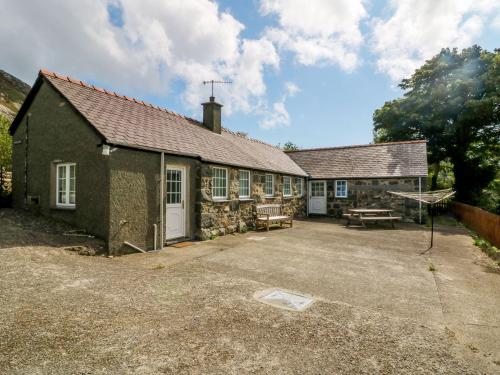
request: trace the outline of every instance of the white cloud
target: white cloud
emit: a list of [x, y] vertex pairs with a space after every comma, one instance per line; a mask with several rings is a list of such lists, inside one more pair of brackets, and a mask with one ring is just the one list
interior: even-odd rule
[[[245, 27], [229, 13], [221, 11], [216, 3], [208, 0], [171, 0], [167, 1], [145, 0], [95, 0], [67, 1], [63, 0], [25, 1], [0, 0], [2, 19], [0, 26], [0, 50], [2, 54], [2, 68], [32, 83], [37, 70], [41, 67], [87, 80], [91, 79], [111, 85], [122, 91], [132, 90], [140, 94], [167, 94], [171, 80], [182, 80], [186, 87], [182, 98], [187, 107], [199, 111], [201, 102], [208, 97], [208, 89], [200, 83], [207, 79], [234, 79], [234, 85], [218, 89], [217, 96], [225, 104], [225, 114], [235, 111], [249, 111], [259, 104], [266, 92], [266, 87], [263, 76], [266, 65], [278, 69], [279, 57], [272, 43], [265, 39], [251, 40], [242, 38], [240, 34]], [[123, 27], [117, 27], [110, 22], [107, 7], [111, 3], [123, 10]]]
[[500, 13], [492, 20], [491, 25], [492, 27], [497, 30], [500, 31]]
[[292, 82], [285, 82], [285, 84], [286, 94], [290, 97], [292, 97], [296, 95], [300, 90], [298, 86]]
[[444, 47], [455, 47], [462, 48], [472, 45], [482, 33], [489, 18], [500, 12], [500, 3], [496, 0], [419, 0], [391, 0], [390, 4], [391, 16], [387, 19], [377, 18], [373, 20], [372, 48], [377, 55], [377, 66], [379, 70], [388, 74], [395, 82], [412, 74], [423, 62], [439, 52]]
[[292, 82], [285, 82], [285, 90], [280, 100], [273, 103], [272, 110], [263, 109], [264, 118], [259, 122], [260, 127], [264, 129], [269, 129], [289, 126], [291, 122], [289, 113], [286, 108], [285, 103], [287, 99], [296, 95], [300, 90], [298, 86]]
[[309, 0], [306, 5], [303, 0], [261, 0], [260, 12], [264, 15], [277, 15], [279, 27], [268, 28], [264, 35], [271, 40], [280, 48], [294, 53], [297, 62], [304, 65], [327, 64], [336, 64], [346, 71], [354, 69], [358, 64], [358, 50], [363, 42], [363, 38], [360, 28], [360, 23], [367, 15], [362, 0]]

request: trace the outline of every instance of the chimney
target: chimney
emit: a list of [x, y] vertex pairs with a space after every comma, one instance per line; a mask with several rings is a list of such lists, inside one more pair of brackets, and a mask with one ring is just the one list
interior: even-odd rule
[[210, 96], [209, 102], [202, 103], [203, 107], [203, 124], [209, 129], [217, 134], [221, 134], [221, 111], [222, 105], [216, 102], [214, 96]]

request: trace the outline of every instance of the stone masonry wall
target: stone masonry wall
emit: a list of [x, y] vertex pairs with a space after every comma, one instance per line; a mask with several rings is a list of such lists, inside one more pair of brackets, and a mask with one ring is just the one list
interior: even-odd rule
[[197, 207], [197, 213], [199, 220], [197, 236], [203, 240], [236, 232], [244, 232], [255, 227], [254, 214], [254, 205], [261, 203], [279, 203], [284, 205], [285, 212], [292, 214], [296, 217], [302, 217], [306, 215], [306, 181], [303, 177], [303, 195], [298, 197], [295, 177], [291, 175], [292, 181], [292, 197], [283, 197], [283, 175], [274, 173], [274, 198], [265, 197], [264, 190], [265, 172], [250, 170], [251, 178], [251, 199], [239, 199], [239, 168], [227, 167], [228, 173], [228, 200], [212, 200], [212, 171], [213, 165], [203, 164], [201, 168], [201, 184]]
[[[419, 218], [419, 206], [418, 202], [408, 199], [398, 197], [388, 193], [387, 191], [419, 191], [419, 178], [396, 178], [392, 179], [359, 179], [347, 180], [348, 198], [335, 198], [335, 180], [327, 180], [327, 211], [329, 216], [340, 217], [350, 208], [385, 208], [394, 210], [393, 215], [402, 216], [404, 221], [409, 222], [418, 222]], [[427, 179], [422, 177], [422, 191], [426, 190]], [[422, 208], [422, 220], [425, 220], [426, 210], [425, 204]]]

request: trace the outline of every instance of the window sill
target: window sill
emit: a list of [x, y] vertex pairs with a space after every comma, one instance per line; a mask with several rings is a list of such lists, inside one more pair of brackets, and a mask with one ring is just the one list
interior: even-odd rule
[[251, 202], [255, 200], [256, 199], [248, 198], [239, 198], [239, 201], [242, 202]]
[[211, 202], [218, 203], [226, 203], [231, 201], [228, 199], [215, 198], [211, 200], [213, 201]]
[[283, 199], [288, 200], [295, 198], [292, 196], [283, 196]]
[[275, 196], [273, 195], [265, 195], [264, 198], [275, 198]]

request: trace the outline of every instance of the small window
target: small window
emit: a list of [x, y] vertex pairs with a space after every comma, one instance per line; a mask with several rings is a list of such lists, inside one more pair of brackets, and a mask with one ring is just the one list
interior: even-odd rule
[[283, 179], [283, 195], [284, 197], [288, 197], [292, 196], [291, 177], [287, 176], [284, 176]]
[[174, 169], [167, 169], [167, 179], [166, 177], [167, 187], [166, 196], [167, 200], [167, 204], [181, 204], [182, 200], [182, 170]]
[[75, 207], [76, 195], [76, 163], [65, 163], [63, 164], [57, 164], [56, 189], [56, 205], [60, 207]]
[[240, 170], [239, 173], [239, 197], [240, 199], [245, 198], [250, 198], [250, 172], [246, 170]]
[[264, 188], [265, 196], [270, 197], [274, 196], [274, 175], [272, 174], [266, 174], [265, 177], [265, 186]]
[[347, 181], [343, 180], [336, 180], [335, 183], [335, 197], [343, 198], [347, 198]]
[[303, 179], [299, 177], [297, 177], [295, 181], [296, 185], [296, 191], [298, 196], [303, 196]]
[[227, 187], [228, 183], [227, 178], [227, 169], [223, 168], [213, 167], [212, 189], [212, 193], [213, 199], [227, 199], [227, 191], [228, 191]]
[[325, 197], [325, 185], [324, 181], [311, 181], [311, 197]]

